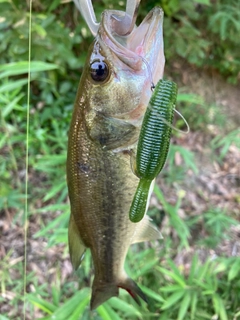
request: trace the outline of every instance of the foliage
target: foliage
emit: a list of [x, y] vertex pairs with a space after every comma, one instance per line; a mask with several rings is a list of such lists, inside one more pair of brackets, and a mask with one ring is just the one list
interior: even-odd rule
[[230, 132], [226, 135], [224, 137], [220, 136], [215, 137], [211, 142], [211, 144], [212, 148], [216, 150], [216, 149], [220, 151], [218, 157], [220, 161], [222, 161], [226, 155], [231, 145], [236, 145], [236, 147], [240, 148], [240, 129], [237, 129]]
[[[238, 319], [240, 315], [240, 289], [239, 274], [240, 262], [238, 257], [220, 257], [214, 260], [201, 261], [197, 253], [190, 257], [188, 270], [174, 262], [174, 257], [182, 250], [190, 250], [191, 232], [200, 222], [206, 237], [195, 242], [196, 251], [203, 246], [212, 250], [224, 239], [227, 229], [236, 224], [235, 220], [222, 209], [210, 208], [199, 216], [180, 218], [179, 211], [184, 199], [184, 192], [178, 190], [176, 203], [169, 202], [158, 186], [154, 191], [162, 209], [154, 208], [149, 212], [158, 226], [167, 219], [166, 227], [176, 234], [177, 242], [166, 233], [163, 247], [159, 251], [159, 244], [132, 246], [125, 266], [129, 276], [138, 281], [142, 289], [149, 298], [149, 305], [137, 306], [123, 290], [119, 298], [113, 298], [93, 312], [89, 311], [90, 290], [84, 284], [92, 282], [91, 271], [92, 267], [89, 251], [85, 256], [83, 263], [74, 280], [60, 285], [61, 266], [57, 266], [56, 281], [50, 287], [48, 281], [39, 284], [36, 271], [27, 272], [27, 286], [32, 289], [25, 297], [30, 318], [34, 319], [35, 311], [40, 310], [45, 319], [160, 319], [222, 319]], [[56, 0], [51, 2], [44, 0], [33, 2], [31, 83], [29, 154], [29, 218], [38, 220], [39, 230], [33, 233], [32, 239], [47, 242], [47, 247], [64, 246], [66, 252], [69, 209], [67, 194], [65, 169], [67, 137], [73, 103], [87, 49], [92, 39], [88, 30], [71, 3]], [[23, 214], [25, 194], [24, 186], [26, 145], [26, 129], [28, 54], [28, 20], [29, 16], [27, 2], [19, 0], [10, 1], [2, 0], [0, 18], [0, 147], [1, 154], [0, 169], [0, 216], [13, 216], [12, 226], [20, 225]], [[224, 0], [213, 2], [206, 0], [191, 1], [187, 0], [162, 0], [157, 3], [161, 5], [165, 12], [164, 26], [166, 55], [170, 65], [178, 56], [200, 67], [213, 67], [225, 75], [233, 82], [237, 82], [240, 62], [237, 48], [239, 29], [239, 1], [230, 3]], [[14, 246], [0, 262], [0, 304], [4, 305], [7, 300], [12, 310], [10, 315], [2, 309], [0, 320], [19, 319], [16, 315], [23, 300], [23, 260], [14, 257]], [[198, 96], [180, 91], [178, 101], [193, 131], [202, 130], [210, 120], [220, 126], [224, 120], [216, 111], [216, 106], [207, 104]], [[169, 154], [167, 169], [162, 175], [165, 182], [173, 188], [182, 181], [189, 170], [197, 175], [199, 171], [193, 152], [186, 147], [172, 144]], [[224, 136], [217, 136], [210, 142], [218, 163], [222, 163], [231, 145], [239, 146], [239, 129]], [[156, 4], [155, 0], [142, 0], [140, 8], [140, 20]], [[98, 20], [103, 9], [112, 6], [112, 0], [95, 1]], [[182, 160], [181, 168], [174, 163], [177, 154]], [[183, 129], [182, 120], [177, 120], [177, 127]], [[115, 8], [122, 9], [125, 3], [119, 2]]]
[[165, 25], [164, 29], [166, 38], [165, 45], [167, 49], [166, 54], [168, 58], [172, 59], [177, 55], [200, 67], [206, 67], [215, 68], [232, 82], [236, 84], [239, 79], [239, 75], [240, 61], [237, 49], [237, 35], [240, 29], [240, 16], [239, 8], [240, 4], [239, 0], [230, 2], [225, 0], [219, 0], [214, 2], [207, 0], [201, 1], [175, 0], [167, 1], [160, 1], [167, 16], [165, 19]]

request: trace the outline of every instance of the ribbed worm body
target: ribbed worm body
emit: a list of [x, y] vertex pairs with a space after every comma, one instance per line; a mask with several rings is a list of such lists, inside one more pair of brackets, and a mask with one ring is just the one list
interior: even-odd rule
[[149, 189], [152, 182], [160, 172], [165, 164], [169, 148], [172, 127], [173, 114], [177, 96], [177, 86], [173, 81], [160, 80], [157, 84], [148, 105], [143, 121], [138, 142], [135, 167], [135, 173], [140, 179], [130, 210], [129, 217], [132, 222], [139, 222], [143, 217], [145, 213], [148, 200]]

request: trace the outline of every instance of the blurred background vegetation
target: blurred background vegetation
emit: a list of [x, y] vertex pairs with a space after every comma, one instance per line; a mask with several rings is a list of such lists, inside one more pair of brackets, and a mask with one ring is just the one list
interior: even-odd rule
[[[83, 20], [72, 2], [67, 0], [33, 1], [31, 44], [30, 140], [26, 141], [28, 64], [29, 42], [29, 2], [21, 0], [0, 0], [0, 215], [0, 320], [23, 319], [23, 302], [25, 301], [27, 319], [56, 319], [60, 320], [89, 319], [156, 319], [167, 320], [240, 319], [240, 128], [239, 100], [240, 64], [239, 45], [240, 23], [240, 0], [141, 0], [138, 23], [142, 20], [152, 7], [159, 4], [164, 10], [164, 36], [166, 60], [166, 76], [177, 82], [179, 87], [178, 108], [187, 120], [192, 130], [188, 135], [173, 133], [172, 144], [167, 163], [157, 182], [149, 213], [164, 235], [162, 242], [140, 244], [131, 247], [126, 264], [127, 273], [138, 282], [149, 298], [149, 305], [137, 306], [124, 290], [118, 298], [113, 298], [93, 312], [89, 311], [90, 287], [93, 275], [90, 253], [86, 253], [82, 267], [73, 275], [69, 259], [67, 244], [67, 230], [69, 214], [65, 170], [67, 137], [73, 105], [87, 50], [93, 39]], [[26, 146], [27, 142], [29, 147], [28, 190], [28, 240], [24, 243], [24, 217]], [[109, 8], [125, 10], [125, 1], [96, 0], [92, 2], [99, 20], [102, 10]], [[24, 297], [23, 269], [24, 249], [27, 245], [27, 292]], [[177, 117], [175, 125], [184, 130], [184, 123]]]

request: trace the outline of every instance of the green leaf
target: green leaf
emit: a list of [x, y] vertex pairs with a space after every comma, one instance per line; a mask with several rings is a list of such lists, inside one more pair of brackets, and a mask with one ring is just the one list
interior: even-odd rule
[[168, 276], [173, 280], [179, 284], [183, 288], [187, 287], [186, 286], [186, 284], [183, 278], [177, 274], [174, 273], [166, 269], [161, 267], [157, 267], [157, 271], [158, 270], [162, 273]]
[[185, 102], [197, 104], [203, 105], [204, 104], [204, 100], [201, 96], [193, 94], [187, 93], [182, 93], [178, 94], [177, 98], [177, 102]]
[[123, 300], [120, 299], [116, 297], [114, 297], [108, 301], [108, 304], [113, 307], [113, 308], [118, 310], [124, 312], [124, 314], [130, 316], [136, 316], [140, 317], [141, 315], [141, 313], [137, 310], [135, 306], [128, 303]]
[[69, 317], [68, 320], [79, 320], [79, 318], [83, 313], [86, 308], [86, 307], [89, 303], [89, 301], [90, 297], [88, 295], [87, 297], [79, 302], [79, 304], [74, 311]]
[[52, 198], [63, 189], [66, 187], [66, 181], [63, 180], [63, 182], [61, 182], [58, 184], [57, 184], [50, 189], [43, 199], [44, 202]]
[[189, 282], [188, 280], [188, 284], [192, 284], [194, 278], [196, 274], [197, 270], [196, 268], [198, 263], [198, 258], [196, 254], [193, 255], [195, 256], [193, 256], [190, 270], [188, 278]]
[[191, 295], [189, 291], [187, 291], [181, 303], [178, 315], [178, 320], [182, 320], [184, 319], [190, 304], [191, 299]]
[[236, 258], [235, 262], [231, 265], [228, 275], [228, 281], [232, 281], [234, 279], [238, 276], [239, 276], [240, 264], [240, 258]]
[[154, 187], [154, 192], [156, 195], [158, 199], [162, 204], [164, 207], [165, 208], [169, 207], [168, 206], [168, 204], [165, 199], [163, 194], [160, 189], [158, 185], [155, 184]]
[[139, 270], [138, 268], [137, 277], [139, 277], [145, 275], [147, 273], [151, 272], [151, 270], [152, 270], [154, 266], [158, 264], [158, 259], [153, 259], [148, 262], [143, 264], [141, 268]]
[[150, 297], [157, 301], [161, 303], [166, 301], [165, 300], [165, 299], [162, 298], [161, 295], [154, 291], [144, 286], [141, 286], [142, 291], [149, 297]]
[[40, 212], [56, 211], [65, 211], [63, 212], [69, 214], [70, 208], [69, 209], [69, 204], [51, 204], [49, 205], [42, 207], [44, 208], [37, 209], [37, 213], [38, 212], [42, 213]]
[[167, 262], [169, 266], [170, 266], [174, 273], [175, 274], [180, 278], [181, 278], [183, 283], [185, 283], [185, 280], [183, 276], [180, 272], [180, 271], [173, 261], [169, 259], [168, 258]]
[[166, 292], [173, 292], [178, 291], [183, 289], [183, 287], [178, 285], [169, 285], [168, 283], [166, 287], [164, 287], [160, 288], [161, 291]]
[[78, 312], [81, 308], [82, 311], [86, 306], [90, 299], [90, 290], [87, 288], [83, 288], [85, 289], [82, 289], [76, 293], [75, 293], [73, 297], [69, 299], [60, 307], [52, 314], [51, 319], [63, 320], [70, 319], [72, 320], [71, 315], [74, 314], [74, 319], [78, 319], [76, 317], [75, 311], [78, 310]]
[[[97, 310], [97, 312], [101, 315], [99, 312], [99, 309], [100, 307], [100, 312], [101, 312], [103, 313], [101, 314], [106, 314], [107, 316], [107, 318], [105, 318], [102, 317], [103, 320], [106, 319], [108, 319], [109, 316], [111, 320], [112, 319], [117, 320], [121, 320], [121, 319], [117, 313], [113, 310], [114, 306], [113, 304], [112, 307], [109, 303], [112, 299], [110, 300], [106, 303], [103, 305], [104, 309], [102, 312], [101, 310], [100, 306]], [[122, 310], [120, 309], [120, 311], [124, 311]]]
[[108, 310], [106, 309], [105, 305], [102, 305], [97, 308], [97, 312], [101, 317], [101, 319], [106, 320], [112, 320], [112, 318], [109, 314]]
[[38, 232], [34, 234], [34, 238], [43, 237], [41, 236], [46, 236], [48, 231], [51, 230], [51, 231], [53, 230], [60, 225], [68, 221], [69, 217], [69, 212], [66, 212], [60, 215], [59, 216], [49, 223], [47, 225], [45, 228], [43, 226]]
[[51, 155], [39, 156], [37, 162], [34, 166], [35, 169], [38, 170], [42, 171], [47, 172], [47, 171], [56, 170], [55, 166], [61, 165], [65, 165], [66, 161], [66, 153], [64, 152], [65, 153], [55, 155]]
[[194, 0], [194, 2], [199, 3], [205, 5], [211, 6], [210, 0]]
[[57, 306], [52, 304], [49, 302], [40, 298], [38, 298], [35, 296], [31, 294], [32, 295], [27, 296], [27, 299], [34, 305], [45, 312], [49, 314], [52, 314], [57, 308]]
[[214, 273], [218, 274], [217, 273], [225, 272], [228, 268], [228, 263], [227, 265], [226, 261], [222, 261], [217, 264], [215, 270], [214, 268]]
[[60, 4], [61, 0], [53, 0], [50, 5], [48, 9], [48, 12], [50, 12], [55, 9], [56, 9], [59, 4]]
[[[16, 107], [16, 106], [20, 99], [22, 99], [24, 97], [24, 93], [22, 93], [20, 94], [11, 101], [9, 101], [9, 103], [3, 108], [1, 112], [2, 112], [2, 117], [4, 118], [10, 114]], [[17, 108], [19, 111], [19, 106], [18, 105]], [[20, 109], [21, 111], [23, 108]]]
[[216, 313], [219, 315], [221, 320], [228, 320], [228, 319], [224, 305], [224, 302], [223, 301], [218, 294], [213, 294], [212, 298], [213, 302], [213, 305]]
[[58, 65], [45, 62], [41, 61], [32, 61], [30, 62], [30, 66], [29, 65], [28, 61], [19, 61], [21, 62], [16, 62], [5, 64], [1, 66], [0, 67], [0, 79], [5, 77], [14, 76], [22, 74], [27, 74], [30, 67], [30, 69], [30, 73], [37, 72], [47, 71], [57, 69], [60, 67]]
[[174, 293], [170, 296], [167, 298], [166, 302], [162, 305], [161, 309], [164, 310], [168, 309], [172, 306], [184, 296], [185, 292], [185, 290], [183, 289], [179, 291]]
[[191, 320], [195, 320], [196, 313], [197, 309], [198, 296], [197, 292], [192, 292], [191, 301]]
[[0, 88], [0, 93], [5, 92], [14, 91], [12, 90], [18, 89], [25, 85], [26, 83], [27, 85], [28, 79], [23, 79], [21, 80], [9, 81], [5, 84], [2, 84]]
[[206, 275], [206, 274], [209, 270], [210, 261], [208, 259], [208, 262], [207, 260], [203, 266], [202, 265], [198, 272], [198, 277], [195, 281], [197, 280], [198, 283], [203, 283], [203, 280]]
[[45, 38], [47, 34], [46, 30], [40, 25], [39, 24], [35, 24], [34, 27], [34, 31], [36, 31], [36, 32], [40, 37]]

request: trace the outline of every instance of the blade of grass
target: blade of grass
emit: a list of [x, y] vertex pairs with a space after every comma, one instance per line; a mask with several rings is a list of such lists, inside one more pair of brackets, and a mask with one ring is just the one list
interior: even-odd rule
[[60, 68], [55, 64], [48, 63], [41, 61], [30, 61], [32, 62], [26, 61], [18, 61], [20, 62], [16, 62], [5, 64], [1, 66], [0, 67], [0, 79], [6, 77], [19, 75], [24, 74], [28, 74], [29, 67], [31, 71], [31, 73], [35, 72], [39, 72], [52, 70]]
[[28, 177], [29, 155], [29, 135], [30, 113], [30, 93], [31, 71], [30, 67], [31, 55], [31, 43], [32, 21], [32, 0], [30, 0], [29, 3], [29, 40], [28, 45], [29, 45], [28, 49], [29, 51], [28, 60], [28, 64], [27, 95], [27, 99], [26, 122], [26, 151], [25, 172], [26, 170], [25, 179], [25, 195], [24, 218], [24, 263], [23, 270], [24, 274], [23, 279], [23, 294], [24, 298], [23, 313], [23, 319], [25, 320], [26, 318], [26, 299], [25, 299], [27, 291], [27, 247], [28, 225]]

